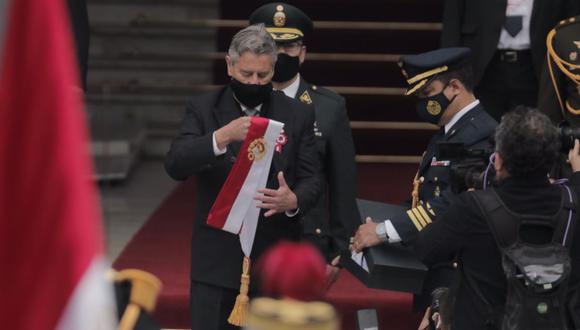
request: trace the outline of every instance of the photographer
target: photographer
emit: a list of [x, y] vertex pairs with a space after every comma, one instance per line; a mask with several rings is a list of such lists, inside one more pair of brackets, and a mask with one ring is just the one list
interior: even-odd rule
[[[578, 318], [580, 314], [578, 296], [580, 277], [580, 226], [576, 226], [577, 218], [577, 193], [580, 182], [580, 147], [577, 140], [569, 155], [574, 172], [570, 184], [571, 188], [551, 184], [547, 175], [557, 158], [560, 146], [557, 130], [546, 116], [535, 110], [520, 107], [504, 116], [496, 132], [496, 151], [494, 165], [496, 172], [497, 187], [482, 191], [462, 193], [436, 221], [420, 233], [415, 244], [415, 251], [428, 266], [458, 256], [460, 278], [450, 294], [455, 297], [451, 329], [484, 329], [501, 328], [503, 322], [510, 322], [510, 329], [560, 329], [580, 326]], [[530, 289], [535, 283], [528, 273], [507, 272], [513, 256], [505, 246], [510, 246], [513, 252], [523, 246], [522, 241], [528, 244], [523, 248], [535, 250], [549, 245], [555, 251], [551, 244], [557, 243], [557, 247], [565, 248], [566, 257], [571, 263], [570, 272], [566, 273], [566, 263], [562, 263], [562, 282], [543, 286], [538, 290], [517, 297], [513, 294]], [[534, 305], [528, 306], [544, 289], [550, 298]], [[547, 266], [561, 265], [549, 259], [555, 256], [555, 252], [547, 258]], [[542, 272], [536, 268], [534, 275], [541, 278]], [[490, 201], [495, 204], [494, 211], [490, 211]], [[559, 273], [552, 269], [552, 275]]]

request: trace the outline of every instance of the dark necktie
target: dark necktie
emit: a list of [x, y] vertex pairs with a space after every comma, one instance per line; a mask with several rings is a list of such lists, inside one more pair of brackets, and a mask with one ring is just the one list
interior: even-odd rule
[[519, 15], [520, 16], [506, 16], [504, 24], [504, 28], [508, 33], [511, 37], [514, 37], [522, 30], [523, 26], [523, 16]]

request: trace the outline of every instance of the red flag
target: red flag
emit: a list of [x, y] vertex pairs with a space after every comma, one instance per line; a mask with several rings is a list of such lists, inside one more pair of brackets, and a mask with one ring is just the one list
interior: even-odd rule
[[46, 0], [8, 0], [7, 26], [0, 58], [0, 312], [0, 327], [4, 329], [83, 329], [106, 328], [107, 318], [103, 318], [95, 324], [78, 324], [87, 321], [86, 316], [101, 315], [102, 308], [86, 306], [87, 300], [104, 307], [107, 297], [103, 274], [95, 271], [102, 268], [97, 265], [102, 252], [102, 238], [96, 192], [89, 158], [86, 125], [79, 92], [76, 87], [78, 78], [64, 1]]

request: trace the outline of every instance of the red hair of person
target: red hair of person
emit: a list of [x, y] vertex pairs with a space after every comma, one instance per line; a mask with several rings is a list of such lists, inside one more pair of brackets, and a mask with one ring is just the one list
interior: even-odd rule
[[258, 261], [256, 268], [258, 273], [261, 293], [265, 296], [276, 298], [288, 298], [303, 301], [321, 300], [326, 287], [326, 264], [322, 256], [314, 246], [308, 243], [288, 242], [284, 241], [277, 244], [267, 251]]

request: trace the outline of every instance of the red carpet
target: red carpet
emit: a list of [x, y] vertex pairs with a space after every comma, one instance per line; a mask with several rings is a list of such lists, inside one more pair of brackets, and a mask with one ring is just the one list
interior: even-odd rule
[[[154, 315], [164, 328], [189, 328], [188, 297], [189, 293], [190, 241], [192, 233], [195, 193], [195, 180], [190, 180], [179, 185], [162, 203], [147, 222], [137, 233], [114, 263], [114, 269], [137, 268], [153, 273], [162, 280], [164, 286]], [[409, 294], [369, 289], [344, 270], [327, 294], [326, 299], [334, 305], [342, 315], [343, 330], [356, 330], [354, 317], [357, 310], [371, 308], [378, 310], [380, 321], [380, 329], [388, 329], [399, 330], [416, 329], [420, 317], [411, 313], [412, 296]], [[416, 169], [416, 165], [359, 164], [359, 197], [395, 203], [401, 202], [409, 196], [411, 180]]]

